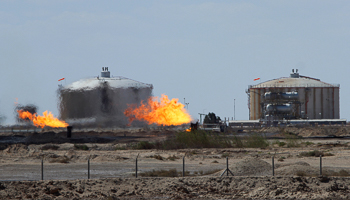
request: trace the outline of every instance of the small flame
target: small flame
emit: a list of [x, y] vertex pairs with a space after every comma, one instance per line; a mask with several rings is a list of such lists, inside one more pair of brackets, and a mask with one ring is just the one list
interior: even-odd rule
[[155, 123], [159, 125], [179, 125], [191, 122], [191, 116], [187, 112], [184, 107], [184, 105], [178, 102], [178, 99], [169, 100], [167, 95], [163, 94], [160, 99], [160, 103], [158, 100], [158, 97], [150, 97], [146, 103], [142, 102], [138, 108], [136, 105], [131, 105], [126, 109], [124, 113], [129, 119], [130, 124], [134, 120], [143, 120], [150, 124]]
[[47, 111], [43, 112], [43, 116], [37, 115], [36, 113], [32, 114], [30, 112], [21, 110], [17, 110], [18, 113], [20, 118], [23, 119], [28, 119], [33, 122], [34, 125], [42, 128], [46, 126], [55, 127], [67, 127], [69, 124], [54, 117], [52, 113]]

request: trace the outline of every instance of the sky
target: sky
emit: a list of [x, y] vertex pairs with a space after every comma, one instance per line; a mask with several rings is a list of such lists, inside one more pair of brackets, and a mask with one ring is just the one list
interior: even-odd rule
[[249, 120], [247, 91], [248, 85], [258, 84], [254, 78], [260, 78], [261, 82], [281, 77], [288, 77], [293, 69], [298, 69], [301, 75], [318, 78], [325, 82], [340, 84], [340, 118], [350, 119], [349, 93], [350, 59], [350, 1], [297, 0], [291, 1], [272, 1], [260, 0], [252, 1], [228, 0], [208, 1], [202, 0], [190, 1], [184, 0], [150, 1], [124, 0], [113, 1], [99, 0], [62, 0], [58, 1], [36, 0], [1, 0], [0, 5], [0, 113], [2, 126], [15, 123], [14, 106], [16, 101], [22, 105], [29, 104], [38, 105], [39, 114], [47, 110], [58, 116], [57, 99], [58, 79], [65, 78], [62, 84], [66, 85], [84, 78], [99, 76], [102, 67], [108, 67], [112, 76], [122, 76], [142, 82], [152, 84], [154, 97], [165, 94], [172, 98], [178, 98], [181, 103], [188, 103], [188, 110], [193, 119], [199, 119], [199, 113], [213, 112], [222, 118], [235, 116], [235, 120]]

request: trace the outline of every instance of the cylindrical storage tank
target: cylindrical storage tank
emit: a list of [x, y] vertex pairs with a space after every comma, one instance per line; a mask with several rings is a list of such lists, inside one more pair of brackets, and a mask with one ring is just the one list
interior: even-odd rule
[[278, 92], [280, 93], [272, 92], [265, 92], [264, 96], [265, 98], [265, 100], [283, 99], [286, 100], [295, 100], [299, 98], [298, 93], [294, 91], [295, 92]]
[[[124, 114], [125, 109], [132, 104], [140, 104], [141, 101], [146, 101], [152, 94], [153, 86], [123, 77], [110, 77], [110, 73], [107, 68], [103, 68], [100, 76], [93, 78], [83, 79], [65, 86], [61, 86], [58, 91], [59, 99], [59, 104], [60, 118], [66, 121], [70, 124], [78, 123], [79, 124], [85, 123], [93, 126], [110, 127], [124, 127], [128, 125], [128, 120]], [[141, 122], [136, 122], [132, 125], [145, 125]]]
[[266, 107], [266, 112], [269, 113], [275, 112], [278, 113], [290, 113], [292, 112], [292, 108], [291, 104], [276, 105], [268, 104]]
[[303, 76], [293, 72], [290, 77], [275, 79], [254, 85], [249, 86], [247, 92], [249, 96], [249, 101], [248, 105], [249, 109], [249, 119], [252, 120], [264, 119], [266, 110], [268, 104], [279, 105], [289, 103], [291, 104], [294, 110], [291, 111], [295, 114], [295, 118], [301, 118], [301, 112], [304, 117], [310, 119], [340, 119], [339, 104], [339, 94], [340, 84], [332, 84], [326, 83], [314, 78]]
[[266, 100], [277, 99], [278, 95], [277, 93], [265, 92], [264, 96]]
[[284, 99], [290, 99], [297, 100], [299, 97], [297, 92], [285, 92], [281, 93], [281, 98]]

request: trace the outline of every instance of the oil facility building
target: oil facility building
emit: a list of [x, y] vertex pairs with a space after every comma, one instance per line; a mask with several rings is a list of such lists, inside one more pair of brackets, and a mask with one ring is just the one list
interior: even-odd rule
[[305, 119], [309, 120], [318, 119], [340, 119], [339, 94], [340, 84], [332, 84], [324, 82], [319, 79], [301, 75], [299, 74], [297, 69], [293, 70], [289, 77], [284, 77], [267, 81], [254, 85], [250, 85], [246, 91], [248, 98], [249, 120], [272, 121]]
[[[152, 96], [153, 85], [144, 83], [120, 76], [111, 77], [110, 72], [107, 67], [103, 67], [100, 76], [80, 80], [65, 86], [60, 85], [58, 90], [59, 104], [58, 106], [60, 114], [60, 118], [71, 124], [80, 124], [104, 127], [125, 127], [129, 124], [127, 117], [123, 114], [129, 104], [140, 104], [140, 102], [147, 99]], [[136, 122], [132, 124], [136, 126], [145, 124], [143, 122], [139, 122], [140, 124]]]

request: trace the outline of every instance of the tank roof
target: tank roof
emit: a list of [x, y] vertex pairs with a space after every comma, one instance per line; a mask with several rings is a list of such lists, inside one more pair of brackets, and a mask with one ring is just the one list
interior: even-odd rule
[[316, 79], [308, 78], [300, 76], [299, 78], [281, 77], [283, 78], [275, 79], [263, 82], [259, 84], [250, 86], [250, 88], [256, 88], [275, 87], [338, 87], [341, 85], [337, 84], [332, 84], [326, 83]]
[[110, 78], [106, 77], [99, 78], [101, 77], [83, 79], [72, 83], [64, 87], [63, 88], [63, 89], [76, 90], [82, 90], [80, 89], [89, 90], [94, 89], [100, 87], [104, 83], [108, 83], [109, 86], [113, 88], [153, 88], [153, 84], [148, 84], [137, 81], [127, 78], [119, 76], [118, 77], [114, 77]]
[[257, 88], [276, 87], [340, 87], [340, 85], [338, 84], [331, 84], [323, 82], [318, 79], [306, 76], [299, 75], [298, 71], [297, 69], [295, 73], [293, 69], [293, 71], [290, 75], [290, 77], [283, 77], [276, 79], [269, 80], [255, 85], [250, 85], [249, 88]]

